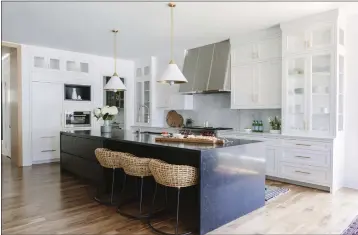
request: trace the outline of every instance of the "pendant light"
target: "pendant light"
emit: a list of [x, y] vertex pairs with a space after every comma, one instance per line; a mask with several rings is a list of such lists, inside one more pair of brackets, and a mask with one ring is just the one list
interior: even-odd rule
[[117, 92], [118, 91], [123, 91], [127, 89], [119, 77], [116, 71], [116, 50], [117, 52], [116, 43], [116, 36], [118, 32], [118, 30], [112, 30], [112, 31], [114, 35], [114, 73], [108, 82], [104, 87], [104, 90]]
[[163, 83], [167, 83], [171, 85], [176, 84], [187, 83], [187, 80], [182, 73], [178, 67], [175, 63], [173, 59], [173, 14], [173, 10], [176, 5], [177, 4], [171, 3], [167, 4], [171, 9], [171, 59], [167, 68], [164, 72], [162, 76], [158, 81], [158, 82]]

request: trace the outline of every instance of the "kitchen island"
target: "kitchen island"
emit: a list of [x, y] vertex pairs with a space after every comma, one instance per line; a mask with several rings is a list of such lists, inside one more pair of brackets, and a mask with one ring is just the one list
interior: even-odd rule
[[104, 147], [112, 150], [131, 153], [139, 157], [146, 157], [160, 159], [172, 164], [190, 165], [199, 168], [199, 184], [192, 200], [199, 202], [197, 208], [192, 208], [197, 216], [197, 227], [201, 235], [209, 232], [233, 220], [249, 213], [263, 206], [265, 201], [265, 163], [264, 144], [258, 141], [234, 139], [227, 139], [224, 145], [206, 145], [200, 144], [155, 142], [155, 138], [159, 135], [139, 134], [124, 130], [122, 131], [114, 131], [110, 134], [90, 131], [61, 132], [61, 170], [67, 170], [81, 177], [96, 182], [103, 180], [102, 169], [96, 160], [94, 153], [94, 149]]

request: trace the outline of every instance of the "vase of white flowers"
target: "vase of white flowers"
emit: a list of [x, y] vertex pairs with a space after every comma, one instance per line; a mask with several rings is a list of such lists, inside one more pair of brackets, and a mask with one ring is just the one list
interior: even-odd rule
[[113, 106], [105, 106], [102, 108], [97, 108], [93, 111], [94, 113], [94, 115], [97, 119], [98, 120], [102, 118], [104, 120], [104, 124], [105, 125], [101, 126], [101, 132], [104, 133], [108, 133], [112, 131], [112, 126], [110, 125], [110, 121], [118, 114], [118, 110], [117, 107]]
[[268, 117], [270, 118], [268, 120], [271, 128], [270, 133], [273, 134], [280, 134], [281, 132], [281, 121], [278, 116], [273, 117], [275, 118]]

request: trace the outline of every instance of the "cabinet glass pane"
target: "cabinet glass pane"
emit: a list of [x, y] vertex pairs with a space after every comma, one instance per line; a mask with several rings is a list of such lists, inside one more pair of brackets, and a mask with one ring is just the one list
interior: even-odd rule
[[316, 28], [311, 31], [311, 37], [312, 47], [316, 47], [327, 46], [331, 44], [332, 40], [332, 29], [331, 25], [320, 25], [320, 26]]
[[144, 84], [144, 89], [145, 91], [149, 91], [150, 89], [150, 81], [145, 81]]
[[84, 73], [88, 73], [89, 71], [89, 64], [87, 63], [81, 62], [80, 65], [80, 71]]
[[300, 58], [293, 58], [288, 60], [287, 69], [288, 69], [287, 90], [287, 99], [288, 111], [286, 123], [286, 128], [293, 130], [305, 130], [306, 126], [305, 125], [305, 92], [306, 94], [305, 85], [305, 78], [307, 73], [306, 68], [306, 57]]
[[330, 88], [331, 80], [331, 54], [326, 54], [322, 55], [316, 55], [312, 56], [312, 85], [311, 98], [312, 127], [311, 125], [312, 131], [328, 132], [330, 128], [330, 111], [331, 87]]
[[137, 118], [137, 122], [141, 122], [142, 121], [143, 111], [141, 108], [142, 102], [142, 92], [143, 94], [142, 88], [142, 84], [141, 82], [137, 82], [136, 85], [136, 99], [137, 105], [136, 103]]
[[76, 71], [77, 70], [76, 67], [76, 63], [73, 61], [66, 61], [66, 70], [69, 71]]
[[305, 50], [305, 43], [306, 39], [305, 34], [304, 32], [297, 32], [293, 33], [289, 33], [286, 38], [287, 40], [287, 51], [290, 52], [297, 52]]
[[45, 58], [43, 57], [39, 57], [35, 56], [34, 59], [34, 67], [39, 68], [44, 68], [46, 67], [45, 62]]
[[50, 69], [59, 70], [60, 68], [60, 63], [59, 59], [50, 59]]

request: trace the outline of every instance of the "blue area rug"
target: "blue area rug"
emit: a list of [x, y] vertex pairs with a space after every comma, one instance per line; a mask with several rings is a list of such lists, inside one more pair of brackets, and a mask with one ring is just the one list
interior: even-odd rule
[[265, 188], [265, 201], [268, 201], [274, 198], [275, 198], [280, 195], [287, 193], [290, 190], [287, 188], [282, 188], [274, 186], [266, 185]]
[[358, 216], [357, 216], [348, 227], [348, 228], [343, 231], [342, 235], [358, 235]]

